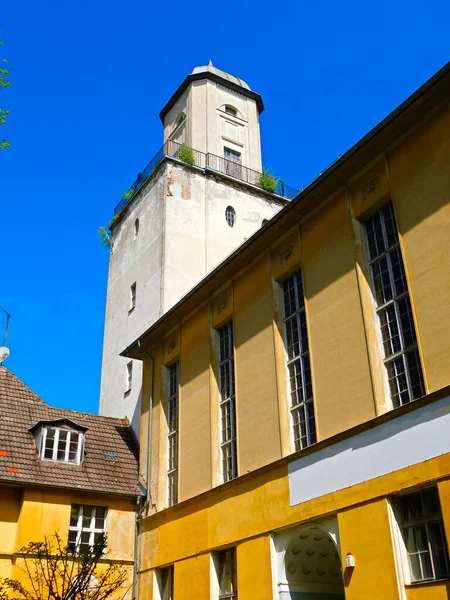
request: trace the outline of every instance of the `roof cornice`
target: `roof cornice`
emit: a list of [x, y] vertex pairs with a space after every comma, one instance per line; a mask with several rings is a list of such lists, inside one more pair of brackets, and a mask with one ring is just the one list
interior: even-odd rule
[[255, 92], [254, 92], [224, 78], [214, 73], [205, 71], [200, 73], [192, 74], [188, 75], [181, 84], [163, 108], [159, 114], [161, 121], [164, 122], [164, 118], [188, 87], [195, 81], [209, 80], [222, 85], [235, 92], [254, 100], [257, 105], [259, 113], [264, 112], [264, 105], [261, 96]]

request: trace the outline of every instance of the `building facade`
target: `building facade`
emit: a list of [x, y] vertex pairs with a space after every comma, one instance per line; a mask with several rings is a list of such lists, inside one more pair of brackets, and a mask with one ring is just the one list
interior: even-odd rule
[[448, 308], [450, 289], [450, 65], [436, 75], [208, 275], [123, 351], [123, 357], [143, 363], [140, 480], [147, 483], [147, 502], [139, 523], [138, 579], [140, 597], [155, 600], [225, 599], [292, 600], [445, 600], [450, 590], [450, 564], [447, 541], [450, 537], [450, 318]]
[[275, 179], [272, 191], [261, 188], [261, 154], [259, 116], [263, 109], [262, 98], [240, 79], [210, 65], [196, 68], [183, 82], [160, 113], [164, 129], [164, 145], [137, 179], [115, 210], [115, 216], [111, 224], [112, 233], [105, 322], [100, 405], [100, 414], [112, 416], [128, 416], [138, 436], [140, 410], [142, 370], [140, 361], [125, 360], [119, 353], [170, 308], [203, 277], [285, 205], [296, 192]]
[[0, 367], [0, 401], [2, 416], [0, 423], [0, 579], [6, 577], [20, 580], [27, 588], [30, 583], [24, 576], [21, 549], [32, 542], [42, 542], [56, 533], [75, 552], [98, 541], [98, 536], [107, 535], [107, 554], [99, 562], [99, 569], [108, 564], [124, 565], [127, 572], [125, 587], [116, 591], [119, 598], [129, 590], [127, 597], [132, 598], [134, 571], [134, 547], [138, 492], [138, 447], [130, 426], [122, 420], [53, 408], [46, 404], [12, 373], [4, 367]]

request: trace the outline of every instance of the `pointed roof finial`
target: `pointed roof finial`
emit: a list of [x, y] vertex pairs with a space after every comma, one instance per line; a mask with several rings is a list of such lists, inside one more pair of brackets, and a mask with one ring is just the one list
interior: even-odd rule
[[208, 64], [208, 66], [213, 66], [213, 65], [211, 58]]

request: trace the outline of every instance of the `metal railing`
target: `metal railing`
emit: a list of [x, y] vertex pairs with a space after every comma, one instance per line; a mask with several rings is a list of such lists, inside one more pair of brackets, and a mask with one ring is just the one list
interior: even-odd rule
[[[249, 184], [261, 187], [259, 183], [262, 173], [244, 166], [237, 162], [220, 157], [210, 153], [204, 153], [194, 149], [188, 148], [188, 153], [179, 158], [179, 151], [182, 144], [169, 139], [155, 155], [142, 172], [138, 173], [137, 178], [124, 195], [114, 210], [114, 216], [118, 215], [134, 198], [154, 172], [162, 160], [167, 156], [180, 159], [189, 164], [205, 169], [210, 169], [229, 176]], [[293, 199], [298, 194], [298, 190], [285, 185], [281, 180], [277, 180], [276, 187], [274, 193], [289, 199]]]

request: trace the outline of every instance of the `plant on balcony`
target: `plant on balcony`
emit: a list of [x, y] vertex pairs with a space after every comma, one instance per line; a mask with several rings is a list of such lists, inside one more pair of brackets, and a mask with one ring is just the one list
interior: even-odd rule
[[264, 167], [263, 166], [263, 170], [255, 184], [267, 192], [275, 193], [277, 187], [280, 180], [281, 179], [277, 178]]
[[186, 163], [193, 165], [195, 164], [195, 157], [194, 150], [185, 144], [183, 144], [179, 147], [178, 154], [178, 158]]

